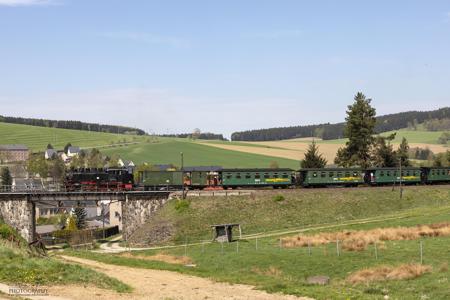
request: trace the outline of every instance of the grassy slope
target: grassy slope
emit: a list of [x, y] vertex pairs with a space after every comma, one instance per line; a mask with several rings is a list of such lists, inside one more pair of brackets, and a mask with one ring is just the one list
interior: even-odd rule
[[[245, 234], [267, 231], [301, 227], [320, 224], [341, 222], [355, 219], [379, 216], [418, 207], [431, 207], [450, 206], [450, 186], [410, 186], [405, 188], [403, 200], [399, 200], [399, 192], [397, 188], [393, 193], [390, 187], [380, 188], [359, 188], [286, 190], [282, 192], [269, 190], [255, 193], [251, 196], [207, 197], [191, 197], [191, 208], [186, 212], [180, 213], [175, 210], [175, 203], [171, 202], [159, 212], [159, 217], [171, 220], [177, 228], [176, 241], [183, 242], [187, 236], [188, 240], [210, 239], [209, 224], [241, 223]], [[285, 200], [280, 202], [273, 201], [273, 197], [280, 193], [284, 194]]]
[[171, 163], [180, 166], [180, 151], [184, 154], [184, 166], [201, 165], [219, 165], [225, 167], [268, 167], [271, 161], [277, 161], [280, 167], [286, 167], [297, 168], [299, 163], [297, 161], [260, 155], [222, 149], [216, 148], [185, 140], [175, 139], [165, 139], [158, 143], [146, 143], [135, 145], [105, 149], [103, 152], [107, 154], [117, 153], [122, 157], [133, 160], [136, 163], [140, 163], [145, 162], [162, 164], [167, 163]]
[[[44, 258], [31, 256], [26, 250], [27, 243], [13, 230], [0, 219], [0, 282], [14, 284], [45, 285], [75, 283], [92, 284], [101, 288], [112, 289], [118, 292], [129, 292], [132, 288], [117, 280], [87, 268], [72, 264], [64, 263], [53, 258], [49, 257]], [[8, 238], [14, 236], [16, 240], [20, 241], [18, 246], [16, 241], [14, 244], [1, 238]]]
[[[351, 285], [344, 280], [350, 273], [368, 267], [383, 265], [395, 265], [419, 261], [419, 240], [386, 242], [385, 247], [378, 250], [379, 260], [375, 259], [373, 246], [362, 252], [341, 251], [341, 256], [336, 256], [336, 244], [314, 247], [310, 256], [307, 248], [279, 249], [278, 239], [282, 234], [258, 239], [258, 250], [256, 250], [256, 240], [248, 238], [237, 243], [225, 244], [222, 251], [220, 244], [195, 245], [163, 250], [168, 254], [182, 256], [186, 252], [198, 267], [191, 268], [135, 258], [126, 258], [115, 255], [108, 256], [85, 252], [77, 252], [72, 254], [114, 264], [143, 268], [166, 269], [230, 282], [251, 284], [268, 291], [281, 292], [320, 299], [382, 299], [385, 292], [393, 299], [447, 299], [450, 271], [444, 266], [450, 259], [450, 253], [447, 246], [450, 241], [450, 237], [430, 238], [424, 239], [424, 263], [433, 267], [433, 272], [413, 280], [377, 282], [366, 285]], [[185, 232], [178, 235], [179, 241], [184, 241], [183, 233], [192, 238], [209, 238], [209, 225], [213, 223], [230, 222], [240, 222], [246, 234], [265, 230], [281, 230], [291, 227], [311, 227], [312, 232], [348, 229], [366, 229], [382, 227], [410, 226], [448, 221], [450, 209], [450, 189], [446, 187], [408, 187], [405, 192], [403, 200], [398, 200], [398, 191], [393, 193], [388, 189], [341, 190], [324, 190], [292, 191], [285, 193], [286, 199], [276, 203], [272, 199], [277, 192], [266, 192], [255, 197], [201, 198], [192, 199], [191, 208], [183, 213], [176, 212], [172, 203], [165, 207], [159, 214], [172, 219], [178, 229], [185, 228]], [[331, 277], [331, 284], [327, 286], [314, 286], [306, 284], [306, 277], [314, 275], [326, 275]], [[141, 255], [154, 255], [159, 250], [146, 250], [133, 253]], [[355, 222], [361, 218], [366, 218], [363, 223]], [[321, 226], [320, 223], [329, 223], [328, 227]], [[353, 225], [346, 223], [353, 220]]]
[[108, 133], [92, 132], [77, 130], [60, 129], [16, 124], [0, 123], [0, 140], [2, 144], [24, 144], [34, 151], [43, 151], [50, 142], [55, 148], [62, 149], [69, 141], [74, 145], [84, 147], [91, 147], [108, 145], [112, 142], [121, 142], [125, 139], [130, 142], [135, 139], [139, 141], [143, 139], [143, 137], [124, 135], [119, 135]]

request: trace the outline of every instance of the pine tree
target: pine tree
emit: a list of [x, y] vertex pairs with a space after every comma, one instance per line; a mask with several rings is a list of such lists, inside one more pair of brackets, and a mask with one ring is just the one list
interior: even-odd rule
[[314, 140], [309, 146], [307, 151], [305, 154], [304, 158], [301, 162], [301, 168], [323, 168], [327, 165], [327, 160], [324, 158], [322, 154], [320, 154], [318, 150], [318, 146], [316, 144]]
[[0, 173], [1, 179], [1, 183], [3, 192], [4, 191], [8, 191], [11, 189], [12, 181], [12, 177], [10, 171], [8, 167], [3, 167], [1, 170], [1, 175]]
[[76, 225], [77, 229], [84, 229], [86, 226], [86, 216], [87, 214], [85, 208], [80, 207], [76, 207], [74, 212], [76, 219]]
[[411, 165], [410, 161], [409, 160], [409, 145], [405, 137], [403, 137], [402, 141], [397, 151], [397, 160], [401, 161], [401, 165], [407, 167]]
[[383, 137], [379, 136], [375, 139], [373, 153], [373, 165], [377, 167], [394, 167], [397, 165], [396, 154], [397, 153], [393, 150], [393, 146], [389, 143], [395, 138], [395, 134], [388, 137]]
[[370, 151], [374, 141], [373, 135], [376, 122], [376, 110], [370, 105], [371, 99], [366, 99], [365, 95], [360, 92], [358, 92], [354, 99], [355, 101], [353, 104], [348, 106], [345, 131], [344, 130], [345, 135], [349, 140], [344, 147], [339, 149], [336, 156], [335, 163], [342, 166], [352, 166], [357, 165], [365, 168], [370, 166], [371, 155], [371, 151]]

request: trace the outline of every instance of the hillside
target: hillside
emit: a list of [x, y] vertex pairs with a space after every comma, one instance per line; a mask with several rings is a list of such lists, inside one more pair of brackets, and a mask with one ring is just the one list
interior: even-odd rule
[[139, 135], [144, 135], [146, 132], [140, 129], [124, 126], [113, 125], [109, 125], [94, 123], [90, 123], [78, 121], [70, 120], [51, 120], [47, 119], [27, 118], [20, 117], [2, 116], [0, 114], [0, 122], [12, 124], [18, 124], [35, 126], [51, 128], [58, 128], [80, 130], [88, 131], [92, 132], [105, 132], [109, 133], [120, 134], [133, 133]]
[[235, 151], [232, 149], [221, 149], [208, 146], [202, 142], [198, 142], [186, 139], [181, 139], [159, 138], [157, 142], [132, 145], [105, 149], [101, 151], [109, 155], [115, 153], [126, 159], [132, 160], [137, 163], [147, 162], [153, 164], [165, 164], [172, 163], [178, 166], [181, 164], [181, 157], [180, 152], [183, 152], [184, 162], [184, 166], [213, 165], [217, 165], [225, 167], [269, 167], [272, 161], [276, 161], [280, 167], [297, 168], [299, 164], [298, 160], [276, 157], [276, 155], [266, 155], [259, 153], [245, 153], [241, 151]]
[[[297, 126], [274, 128], [251, 130], [239, 132], [234, 132], [231, 136], [232, 141], [266, 141], [281, 140], [315, 136], [327, 140], [343, 138], [345, 123], [339, 123], [333, 124], [325, 123], [315, 125]], [[450, 107], [443, 108], [431, 111], [410, 111], [376, 117], [377, 121], [375, 132], [379, 133], [405, 128], [412, 124], [422, 123], [427, 120], [436, 119], [446, 119], [450, 118]]]
[[33, 151], [43, 151], [50, 142], [56, 149], [61, 149], [69, 142], [74, 145], [84, 148], [96, 147], [101, 148], [102, 152], [108, 155], [115, 153], [119, 154], [122, 158], [132, 160], [137, 164], [145, 162], [156, 164], [172, 163], [180, 166], [180, 152], [184, 153], [184, 165], [221, 165], [227, 167], [246, 167], [269, 166], [271, 162], [276, 161], [280, 167], [290, 167], [295, 169], [298, 165], [298, 161], [266, 155], [262, 155], [212, 148], [190, 139], [170, 138], [117, 134], [65, 129], [41, 127], [36, 126], [2, 123], [0, 121], [0, 144], [25, 144]]
[[[244, 233], [248, 235], [257, 233], [283, 230], [328, 223], [335, 223], [392, 214], [417, 208], [429, 207], [450, 209], [450, 191], [448, 186], [431, 187], [423, 186], [410, 186], [405, 188], [403, 200], [399, 200], [399, 191], [390, 187], [372, 188], [348, 188], [308, 189], [277, 191], [270, 190], [264, 191], [257, 191], [249, 196], [205, 197], [189, 197], [190, 205], [186, 211], [177, 211], [176, 202], [174, 201], [157, 213], [154, 223], [164, 221], [173, 224], [174, 230], [171, 242], [182, 243], [187, 238], [192, 242], [210, 238], [209, 224], [240, 223], [243, 227]], [[274, 195], [282, 194], [286, 200], [280, 202], [274, 201]], [[149, 227], [154, 225], [151, 221]]]
[[0, 140], [2, 144], [24, 144], [34, 151], [44, 151], [48, 143], [51, 143], [56, 149], [62, 149], [68, 142], [81, 147], [100, 147], [109, 145], [113, 143], [118, 143], [139, 141], [143, 141], [146, 137], [131, 135], [106, 133], [100, 132], [93, 132], [77, 130], [44, 127], [16, 124], [12, 124], [0, 122]]

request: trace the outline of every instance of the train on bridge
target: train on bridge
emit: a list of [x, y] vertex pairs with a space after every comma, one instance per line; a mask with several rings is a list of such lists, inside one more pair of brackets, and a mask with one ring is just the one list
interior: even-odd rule
[[397, 168], [337, 168], [303, 169], [295, 170], [287, 168], [224, 168], [214, 167], [186, 167], [181, 170], [161, 171], [139, 171], [135, 175], [125, 168], [95, 169], [79, 169], [67, 171], [65, 185], [66, 191], [95, 191], [168, 190], [174, 190], [189, 189], [193, 190], [210, 189], [263, 188], [278, 188], [321, 187], [341, 186], [346, 187], [390, 185], [402, 184], [407, 185], [450, 184], [450, 167], [425, 167], [417, 168], [413, 167]]

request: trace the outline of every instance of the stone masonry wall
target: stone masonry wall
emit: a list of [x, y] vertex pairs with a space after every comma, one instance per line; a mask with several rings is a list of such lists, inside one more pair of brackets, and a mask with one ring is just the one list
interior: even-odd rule
[[20, 197], [22, 198], [7, 199], [0, 199], [0, 217], [4, 222], [17, 230], [23, 238], [29, 242], [33, 241], [35, 236], [35, 208], [32, 202], [28, 201], [27, 197]]
[[147, 196], [143, 199], [135, 198], [131, 198], [132, 196], [128, 195], [126, 201], [122, 202], [122, 227], [123, 238], [126, 240], [141, 226], [147, 222], [155, 212], [161, 208], [168, 200], [168, 194], [162, 193], [163, 194], [152, 195], [151, 197]]

